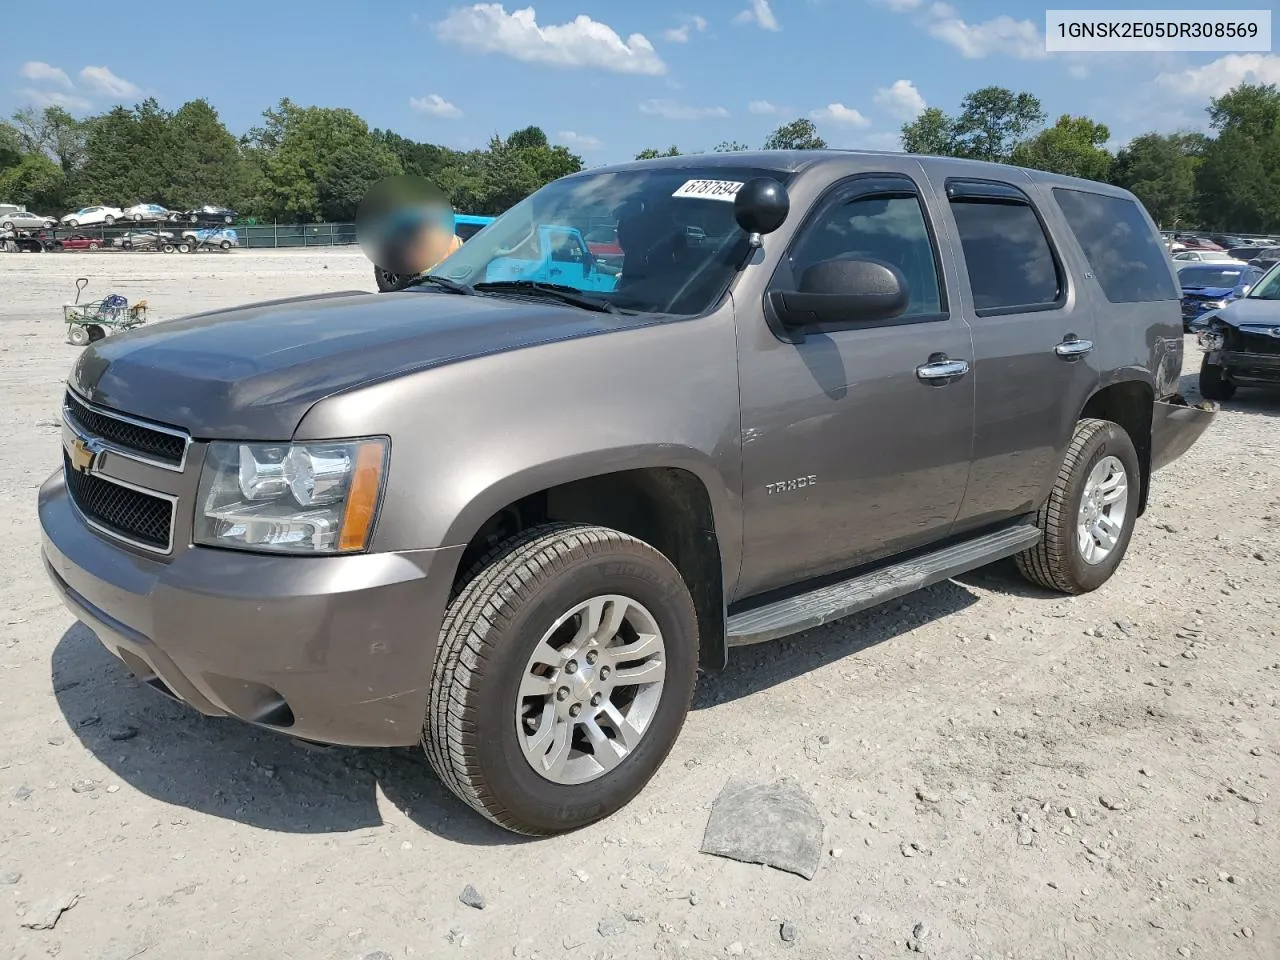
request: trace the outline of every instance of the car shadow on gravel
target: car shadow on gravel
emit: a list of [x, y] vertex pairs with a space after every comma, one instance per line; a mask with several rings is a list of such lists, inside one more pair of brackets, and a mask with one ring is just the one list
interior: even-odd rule
[[[1231, 400], [1219, 403], [1222, 412], [1264, 416], [1280, 416], [1280, 387], [1272, 389], [1249, 387], [1240, 387]], [[1191, 402], [1198, 402], [1201, 398], [1199, 391], [1198, 374], [1185, 374], [1179, 380], [1179, 391]]]
[[[339, 833], [377, 827], [385, 823], [376, 793], [416, 825], [452, 841], [470, 845], [511, 845], [526, 840], [491, 824], [453, 796], [432, 773], [420, 751], [329, 747], [307, 744], [232, 719], [207, 717], [146, 687], [82, 625], [76, 624], [62, 636], [51, 657], [54, 695], [72, 733], [109, 771], [104, 786], [117, 779], [166, 804], [268, 830], [307, 834]], [[50, 742], [68, 738], [55, 732]]]
[[[981, 599], [959, 581], [951, 580], [920, 590], [901, 599], [781, 640], [730, 650], [726, 670], [700, 675], [692, 709], [704, 709], [748, 696], [857, 654], [878, 644], [897, 639], [924, 624], [962, 613]], [[964, 630], [964, 618], [955, 620], [957, 630]]]

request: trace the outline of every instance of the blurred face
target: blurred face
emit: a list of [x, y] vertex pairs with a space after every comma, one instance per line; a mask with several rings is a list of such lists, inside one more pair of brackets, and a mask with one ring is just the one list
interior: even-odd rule
[[455, 235], [436, 220], [427, 220], [410, 237], [405, 254], [406, 265], [409, 273], [420, 273], [434, 266], [448, 255]]

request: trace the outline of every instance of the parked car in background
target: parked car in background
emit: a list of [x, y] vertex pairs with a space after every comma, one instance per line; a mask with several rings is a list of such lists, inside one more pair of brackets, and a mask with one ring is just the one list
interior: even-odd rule
[[1211, 250], [1215, 251], [1222, 250], [1222, 247], [1207, 238], [1186, 234], [1182, 234], [1175, 238], [1177, 242], [1181, 243], [1184, 250]]
[[1194, 262], [1206, 262], [1232, 264], [1242, 264], [1248, 261], [1236, 257], [1229, 251], [1185, 250], [1172, 255], [1172, 259], [1177, 263]]
[[0, 227], [0, 250], [7, 252], [43, 252], [52, 248], [45, 242], [44, 233], [33, 233], [32, 231], [7, 229]]
[[184, 230], [181, 235], [182, 239], [190, 244], [191, 249], [206, 248], [215, 248], [227, 250], [238, 245], [238, 234], [236, 230], [229, 228], [219, 228], [215, 229], [203, 228], [205, 229]]
[[129, 250], [155, 249], [167, 243], [172, 244], [176, 242], [175, 234], [167, 231], [151, 230], [129, 231], [116, 241], [122, 249]]
[[1230, 400], [1239, 386], [1280, 387], [1280, 268], [1273, 267], [1252, 287], [1247, 296], [1233, 300], [1222, 308], [1205, 315], [1198, 324], [1202, 331], [1198, 339], [1204, 351], [1199, 381], [1200, 393], [1208, 400]]
[[1225, 249], [1241, 246], [1250, 245], [1251, 241], [1238, 235], [1212, 234], [1207, 238]]
[[206, 205], [184, 212], [175, 212], [171, 214], [170, 219], [176, 221], [184, 220], [191, 223], [219, 223], [230, 224], [234, 222], [237, 216], [236, 212], [226, 207], [212, 205]]
[[171, 211], [161, 205], [149, 203], [140, 203], [125, 209], [123, 213], [125, 218], [135, 222], [162, 221], [170, 217]]
[[11, 211], [0, 216], [0, 229], [9, 230], [28, 230], [51, 229], [57, 224], [57, 218], [43, 215], [28, 211]]
[[1222, 308], [1232, 301], [1246, 295], [1263, 275], [1263, 271], [1247, 264], [1194, 263], [1179, 267], [1178, 276], [1182, 291], [1182, 312], [1184, 331], [1190, 331], [1194, 322], [1208, 311]]
[[51, 245], [52, 249], [60, 251], [65, 250], [98, 250], [103, 244], [102, 239], [78, 234], [54, 239]]
[[1256, 248], [1252, 256], [1248, 261], [1250, 265], [1257, 267], [1263, 270], [1268, 270], [1278, 262], [1280, 262], [1280, 246], [1267, 246]]
[[119, 208], [103, 206], [89, 206], [61, 218], [60, 223], [65, 226], [74, 229], [80, 226], [96, 225], [97, 224], [110, 225], [124, 217], [123, 211]]

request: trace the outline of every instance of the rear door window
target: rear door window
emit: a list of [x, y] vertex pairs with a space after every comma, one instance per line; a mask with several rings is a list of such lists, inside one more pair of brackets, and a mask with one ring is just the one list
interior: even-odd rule
[[1009, 313], [1052, 308], [1061, 304], [1063, 285], [1055, 255], [1035, 210], [1026, 202], [979, 196], [958, 196], [953, 194], [951, 209], [957, 225], [974, 300], [975, 311], [982, 315], [996, 312]]
[[1173, 283], [1165, 253], [1138, 205], [1130, 199], [1065, 188], [1053, 188], [1053, 194], [1108, 300], [1113, 303], [1123, 303], [1177, 299], [1179, 292]]

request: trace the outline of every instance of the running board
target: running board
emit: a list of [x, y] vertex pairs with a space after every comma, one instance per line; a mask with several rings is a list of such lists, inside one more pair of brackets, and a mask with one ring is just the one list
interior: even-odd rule
[[1021, 552], [1033, 546], [1040, 540], [1041, 531], [1033, 525], [1019, 525], [956, 544], [846, 580], [732, 615], [727, 620], [727, 645], [741, 646], [769, 641], [816, 627], [900, 597], [922, 588]]

